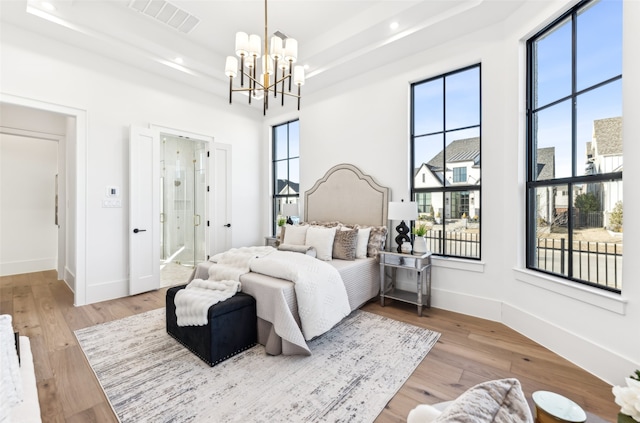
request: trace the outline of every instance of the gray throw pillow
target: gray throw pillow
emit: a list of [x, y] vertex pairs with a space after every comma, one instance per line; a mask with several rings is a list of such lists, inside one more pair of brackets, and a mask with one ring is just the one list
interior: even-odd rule
[[519, 381], [513, 378], [485, 382], [472, 387], [460, 396], [439, 415], [433, 422], [482, 423], [533, 423], [533, 418]]
[[345, 260], [355, 260], [358, 236], [358, 229], [352, 229], [350, 230], [337, 230], [334, 238], [333, 249], [333, 258]]

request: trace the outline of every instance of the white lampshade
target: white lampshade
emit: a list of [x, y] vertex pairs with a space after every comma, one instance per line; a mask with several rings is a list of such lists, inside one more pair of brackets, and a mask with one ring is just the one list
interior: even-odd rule
[[296, 85], [300, 86], [304, 85], [305, 81], [305, 75], [304, 66], [295, 66], [294, 68], [294, 72], [293, 81]]
[[296, 217], [299, 216], [299, 212], [298, 203], [286, 203], [282, 205], [282, 212], [281, 214], [285, 216], [292, 216]]
[[280, 60], [284, 57], [283, 40], [279, 37], [274, 35], [271, 39], [270, 55], [275, 61], [275, 59]]
[[247, 57], [249, 46], [249, 37], [247, 33], [243, 32], [236, 33], [235, 46], [236, 53], [239, 57], [243, 55]]
[[388, 207], [388, 220], [402, 220], [406, 221], [415, 220], [418, 218], [418, 210], [416, 202], [389, 202]]
[[225, 75], [229, 77], [236, 77], [238, 69], [238, 63], [237, 58], [232, 56], [228, 56], [226, 59], [225, 71]]
[[295, 63], [297, 60], [298, 48], [298, 44], [296, 39], [288, 38], [285, 43], [284, 55], [285, 61]]
[[257, 58], [261, 57], [261, 37], [255, 34], [251, 34], [249, 37], [249, 53], [251, 56], [255, 56]]

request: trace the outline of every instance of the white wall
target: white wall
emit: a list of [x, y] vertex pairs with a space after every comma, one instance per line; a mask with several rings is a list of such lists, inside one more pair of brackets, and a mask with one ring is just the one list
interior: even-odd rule
[[[524, 40], [562, 12], [567, 2], [532, 2], [526, 4], [503, 24], [493, 26], [364, 74], [357, 80], [349, 80], [306, 97], [300, 112], [301, 144], [301, 193], [306, 190], [333, 165], [344, 162], [353, 163], [391, 189], [391, 196], [394, 201], [409, 197], [409, 83], [477, 63], [482, 63], [482, 167], [483, 241], [481, 262], [436, 258], [433, 273], [433, 306], [503, 322], [611, 383], [622, 384], [624, 377], [640, 366], [640, 285], [636, 276], [640, 271], [639, 254], [640, 242], [637, 218], [625, 221], [625, 255], [623, 267], [623, 292], [622, 296], [554, 278], [545, 278], [524, 269], [525, 200], [524, 193], [525, 162], [524, 115]], [[633, 50], [640, 32], [640, 2], [625, 1], [624, 65], [625, 155], [629, 161], [638, 155], [640, 147], [635, 140], [640, 132], [640, 120], [631, 118], [640, 114], [640, 62]], [[627, 168], [623, 178], [628, 193], [640, 179], [640, 170]], [[625, 216], [640, 215], [640, 198], [625, 197]], [[278, 123], [278, 117], [273, 115], [266, 124]], [[263, 161], [268, 162], [267, 150]]]
[[58, 143], [54, 141], [0, 133], [0, 276], [57, 269], [57, 242], [58, 228], [55, 224], [55, 179], [58, 163]]
[[[53, 41], [3, 23], [2, 32], [2, 70], [0, 83], [2, 93], [80, 109], [87, 111], [86, 157], [76, 158], [86, 165], [86, 186], [86, 227], [78, 227], [79, 235], [86, 239], [86, 249], [77, 253], [86, 255], [86, 286], [84, 298], [76, 299], [79, 304], [95, 302], [127, 295], [128, 276], [128, 134], [130, 125], [147, 126], [151, 124], [214, 136], [216, 142], [230, 144], [232, 148], [233, 234], [231, 243], [235, 246], [261, 243], [263, 234], [258, 216], [268, 208], [258, 205], [260, 156], [254, 152], [260, 149], [261, 133], [261, 115], [240, 105], [229, 106], [222, 97], [215, 97], [134, 68], [125, 66], [82, 50]], [[106, 186], [121, 187], [123, 208], [101, 208]]]

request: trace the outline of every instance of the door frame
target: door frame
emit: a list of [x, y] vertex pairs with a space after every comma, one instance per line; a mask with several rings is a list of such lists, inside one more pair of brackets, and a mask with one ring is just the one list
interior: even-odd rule
[[[72, 137], [67, 133], [67, 158], [75, 156], [75, 167], [65, 159], [65, 186], [75, 188], [75, 197], [68, 191], [67, 196], [69, 208], [76, 217], [72, 220], [67, 213], [65, 244], [66, 257], [64, 280], [71, 287], [74, 294], [74, 305], [79, 306], [86, 304], [86, 292], [87, 232], [87, 213], [86, 208], [87, 200], [87, 165], [88, 161], [87, 150], [88, 128], [87, 111], [77, 108], [4, 93], [0, 93], [0, 102], [45, 111], [53, 112], [75, 118], [75, 126]], [[75, 269], [69, 267], [69, 263], [75, 262]], [[69, 240], [74, 240], [71, 246]]]

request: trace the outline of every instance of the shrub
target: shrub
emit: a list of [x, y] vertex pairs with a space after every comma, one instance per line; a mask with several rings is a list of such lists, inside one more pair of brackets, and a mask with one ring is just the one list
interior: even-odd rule
[[618, 201], [615, 205], [613, 210], [610, 215], [609, 222], [610, 229], [616, 232], [622, 232], [623, 224], [623, 205], [622, 201]]

